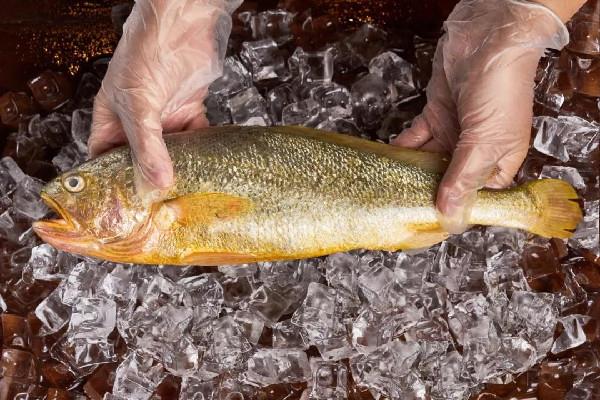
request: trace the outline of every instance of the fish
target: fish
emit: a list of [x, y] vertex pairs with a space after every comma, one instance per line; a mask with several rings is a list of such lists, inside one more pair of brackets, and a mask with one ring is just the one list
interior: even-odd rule
[[[224, 126], [166, 135], [165, 140], [175, 171], [174, 185], [159, 200], [148, 202], [137, 194], [130, 148], [123, 146], [90, 160], [50, 181], [41, 191], [41, 198], [60, 218], [36, 221], [32, 227], [42, 240], [63, 251], [120, 263], [212, 266], [306, 258], [359, 249], [396, 251], [429, 247], [448, 238], [449, 234], [440, 224], [435, 206], [435, 194], [449, 160], [440, 154], [401, 148], [346, 135], [301, 127], [270, 127]], [[504, 190], [479, 190], [468, 223], [476, 225], [493, 225], [521, 229], [546, 237], [569, 238], [582, 218], [578, 197], [572, 186], [563, 180], [542, 179]]]

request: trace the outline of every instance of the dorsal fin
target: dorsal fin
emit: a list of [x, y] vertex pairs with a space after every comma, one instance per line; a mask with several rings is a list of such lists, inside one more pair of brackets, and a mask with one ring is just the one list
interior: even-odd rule
[[443, 174], [448, 166], [449, 160], [448, 156], [444, 154], [421, 151], [399, 147], [363, 139], [348, 135], [314, 129], [298, 126], [283, 126], [285, 127], [269, 128], [278, 133], [290, 134], [339, 145], [355, 149], [369, 152], [412, 165], [434, 173]]

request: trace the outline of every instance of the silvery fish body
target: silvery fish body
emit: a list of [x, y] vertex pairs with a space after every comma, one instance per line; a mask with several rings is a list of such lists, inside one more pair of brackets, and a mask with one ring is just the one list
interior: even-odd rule
[[[130, 150], [126, 147], [118, 148], [84, 164], [50, 182], [43, 190], [42, 197], [63, 218], [37, 222], [33, 227], [44, 240], [63, 250], [119, 262], [155, 264], [212, 265], [311, 257], [360, 248], [394, 250], [427, 247], [449, 236], [439, 225], [434, 205], [435, 193], [447, 162], [440, 155], [404, 149], [347, 136], [298, 127], [242, 127], [228, 126], [165, 136], [165, 140], [174, 163], [175, 185], [161, 201], [150, 203], [136, 196]], [[546, 236], [568, 237], [581, 218], [576, 193], [566, 182], [554, 180], [539, 180], [514, 189], [499, 191], [480, 191], [471, 216], [471, 223], [521, 228]]]

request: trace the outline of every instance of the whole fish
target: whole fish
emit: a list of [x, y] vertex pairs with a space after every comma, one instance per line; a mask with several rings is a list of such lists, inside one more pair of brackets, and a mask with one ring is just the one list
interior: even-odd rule
[[[165, 136], [165, 140], [174, 164], [175, 184], [162, 201], [149, 204], [136, 195], [130, 150], [124, 146], [87, 162], [47, 184], [40, 195], [61, 219], [39, 221], [34, 224], [35, 231], [44, 240], [61, 250], [118, 262], [145, 264], [213, 265], [312, 257], [360, 248], [390, 250], [423, 248], [444, 240], [448, 235], [439, 224], [434, 204], [436, 190], [447, 163], [439, 154], [403, 149], [354, 137], [298, 127], [243, 127], [227, 126]], [[582, 217], [575, 190], [565, 181], [547, 179], [534, 181], [518, 187], [500, 191], [480, 190], [469, 223], [520, 228], [547, 237], [568, 238]]]

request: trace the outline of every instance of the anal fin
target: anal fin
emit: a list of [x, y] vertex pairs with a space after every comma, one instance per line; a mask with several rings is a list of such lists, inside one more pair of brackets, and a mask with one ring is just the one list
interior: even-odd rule
[[434, 225], [428, 225], [424, 226], [418, 225], [412, 227], [411, 231], [413, 234], [402, 242], [402, 250], [426, 248], [441, 242], [448, 238], [449, 233], [441, 228], [438, 223]]

